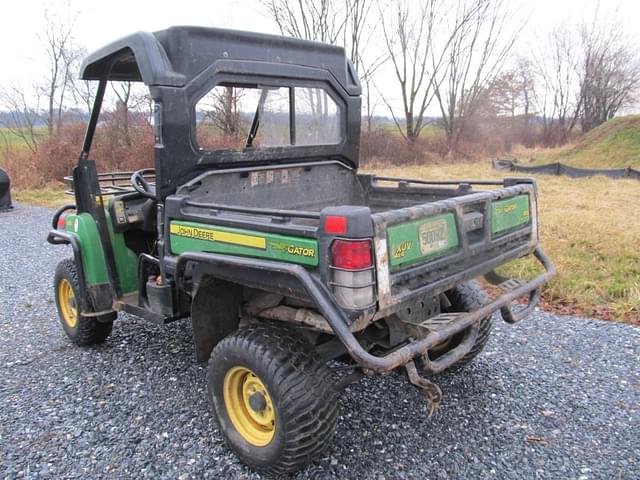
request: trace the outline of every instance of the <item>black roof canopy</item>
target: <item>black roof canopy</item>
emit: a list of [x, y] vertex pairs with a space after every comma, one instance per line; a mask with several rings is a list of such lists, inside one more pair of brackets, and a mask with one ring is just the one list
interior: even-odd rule
[[[358, 168], [361, 112], [360, 85], [354, 68], [341, 47], [282, 36], [214, 28], [179, 26], [155, 32], [137, 32], [110, 43], [87, 57], [81, 67], [80, 78], [87, 80], [144, 82], [150, 89], [156, 106], [155, 163], [157, 191], [161, 198], [176, 191], [176, 186], [211, 168], [230, 168], [235, 166], [311, 162], [321, 159], [336, 159]], [[340, 121], [345, 134], [337, 144], [293, 145], [277, 147], [205, 150], [198, 145], [196, 103], [215, 84], [229, 81], [235, 83], [293, 85], [321, 84], [339, 102], [341, 109]], [[94, 121], [88, 128], [89, 146], [100, 108], [101, 98], [91, 115]]]
[[155, 32], [137, 32], [115, 41], [89, 55], [82, 64], [80, 78], [86, 80], [142, 81], [149, 86], [184, 86], [204, 70], [219, 60], [245, 60], [306, 66], [327, 69], [349, 95], [360, 95], [360, 87], [354, 67], [346, 57], [343, 48], [326, 44], [281, 36], [214, 28], [179, 26]]

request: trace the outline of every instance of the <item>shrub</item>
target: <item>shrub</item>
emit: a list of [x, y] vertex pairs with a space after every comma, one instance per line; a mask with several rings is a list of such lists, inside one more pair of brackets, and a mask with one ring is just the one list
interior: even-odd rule
[[[46, 138], [40, 141], [37, 152], [32, 152], [19, 145], [7, 145], [1, 152], [2, 167], [8, 171], [13, 186], [24, 189], [41, 188], [46, 186], [63, 182], [63, 178], [71, 174], [80, 154], [84, 138], [86, 125], [79, 123], [68, 123], [62, 125]], [[115, 171], [128, 171], [152, 167], [154, 162], [154, 138], [152, 129], [143, 115], [135, 112], [129, 112], [126, 124], [117, 112], [106, 112], [96, 131], [91, 149], [90, 158], [96, 161], [98, 172]]]
[[360, 155], [361, 166], [384, 165], [398, 166], [422, 164], [437, 161], [446, 151], [446, 143], [441, 135], [437, 133], [424, 138], [420, 137], [412, 141], [407, 141], [395, 132], [380, 128], [369, 132], [363, 132], [361, 136]]

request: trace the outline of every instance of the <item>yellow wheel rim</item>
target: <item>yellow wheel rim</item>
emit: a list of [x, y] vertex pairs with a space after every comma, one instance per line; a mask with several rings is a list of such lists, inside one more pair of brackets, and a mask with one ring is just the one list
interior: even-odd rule
[[230, 369], [225, 376], [223, 390], [225, 408], [234, 426], [240, 435], [249, 443], [258, 447], [267, 446], [272, 440], [275, 433], [275, 409], [267, 388], [257, 375], [249, 369], [237, 366]]
[[75, 295], [72, 287], [70, 283], [67, 279], [62, 279], [58, 286], [58, 301], [64, 323], [71, 328], [75, 328], [77, 321], [77, 305]]

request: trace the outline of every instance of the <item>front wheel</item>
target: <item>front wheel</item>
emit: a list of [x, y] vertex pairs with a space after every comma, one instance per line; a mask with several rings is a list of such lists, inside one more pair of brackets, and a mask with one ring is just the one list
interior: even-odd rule
[[99, 344], [105, 341], [112, 331], [112, 321], [95, 317], [82, 316], [80, 310], [80, 286], [75, 262], [71, 259], [65, 259], [58, 264], [54, 278], [55, 299], [60, 321], [65, 332], [70, 339], [79, 346], [85, 346]]
[[257, 324], [239, 330], [222, 340], [213, 350], [210, 358], [207, 377], [209, 398], [220, 429], [228, 445], [244, 463], [256, 470], [273, 475], [280, 475], [295, 471], [313, 460], [326, 446], [334, 430], [338, 416], [337, 393], [334, 388], [330, 371], [313, 353], [313, 347], [293, 328], [269, 324]]

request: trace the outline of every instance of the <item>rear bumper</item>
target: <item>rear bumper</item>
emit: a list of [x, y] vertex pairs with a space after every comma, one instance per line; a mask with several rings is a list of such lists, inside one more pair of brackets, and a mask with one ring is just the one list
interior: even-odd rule
[[[540, 289], [556, 272], [554, 265], [538, 246], [534, 251], [535, 256], [544, 268], [545, 272], [527, 283], [517, 283], [515, 287], [507, 290], [494, 300], [475, 311], [460, 316], [453, 322], [421, 339], [408, 344], [383, 356], [372, 355], [362, 347], [350, 329], [350, 322], [344, 312], [335, 302], [332, 294], [322, 282], [302, 266], [265, 260], [208, 253], [185, 253], [178, 257], [175, 266], [175, 274], [178, 284], [183, 278], [186, 267], [189, 262], [214, 264], [219, 267], [243, 269], [247, 271], [271, 272], [294, 277], [314, 302], [350, 355], [362, 367], [380, 373], [390, 371], [411, 361], [415, 358], [423, 355], [431, 348], [452, 336], [474, 325], [481, 319], [490, 315], [500, 309], [504, 319], [509, 322], [518, 321], [532, 312], [540, 296]], [[530, 303], [522, 310], [514, 311], [512, 305], [515, 300], [526, 295], [529, 296]]]
[[[499, 309], [504, 320], [510, 323], [516, 322], [524, 318], [533, 312], [540, 298], [540, 290], [543, 284], [547, 283], [556, 273], [555, 266], [539, 246], [534, 250], [534, 255], [544, 268], [545, 272], [532, 280], [521, 284], [503, 293], [494, 300], [479, 309], [459, 317], [453, 322], [443, 328], [433, 332], [421, 339], [408, 344], [381, 357], [374, 356], [365, 350], [358, 342], [348, 328], [344, 328], [341, 323], [330, 320], [331, 316], [324, 312], [325, 317], [347, 349], [352, 358], [361, 366], [380, 373], [385, 372], [406, 364], [415, 358], [423, 355], [430, 349], [446, 340], [452, 336], [476, 324], [479, 320], [492, 314]], [[529, 295], [529, 303], [523, 308], [516, 311], [513, 307], [513, 302], [524, 295]], [[437, 370], [441, 370], [450, 365], [441, 364]], [[450, 364], [454, 363], [454, 358], [450, 358]]]

